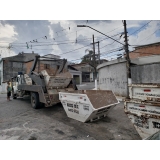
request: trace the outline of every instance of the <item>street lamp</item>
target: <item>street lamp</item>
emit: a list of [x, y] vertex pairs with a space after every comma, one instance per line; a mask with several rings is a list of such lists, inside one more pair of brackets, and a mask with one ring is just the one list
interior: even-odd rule
[[87, 27], [92, 29], [99, 33], [101, 33], [101, 34], [106, 36], [111, 39], [117, 42], [118, 43], [122, 44], [124, 47], [124, 44], [120, 42], [115, 39], [114, 39], [111, 37], [93, 28], [89, 26], [85, 25], [77, 25], [77, 27]]

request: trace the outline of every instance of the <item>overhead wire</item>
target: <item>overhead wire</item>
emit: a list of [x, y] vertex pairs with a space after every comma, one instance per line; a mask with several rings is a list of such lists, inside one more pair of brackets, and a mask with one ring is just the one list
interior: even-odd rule
[[[159, 28], [151, 34], [140, 41], [138, 43], [142, 42], [143, 41], [151, 36], [159, 30], [160, 30], [160, 28]], [[132, 46], [141, 46], [139, 45], [129, 45]]]
[[[84, 48], [88, 46], [91, 46], [89, 45], [79, 48], [78, 48], [74, 50], [73, 50], [60, 54], [61, 55], [65, 54], [78, 50], [82, 48]], [[52, 45], [57, 45], [64, 44], [68, 44], [66, 43], [62, 43], [58, 44], [49, 44], [46, 46]], [[108, 32], [107, 33], [111, 32], [121, 27], [122, 27], [122, 25]], [[32, 47], [40, 46], [44, 46], [46, 45], [33, 45]], [[23, 44], [21, 43], [19, 43], [19, 44]], [[92, 38], [87, 38], [90, 39]], [[42, 38], [41, 36], [40, 38]], [[107, 39], [106, 37], [105, 39]], [[19, 47], [18, 45], [17, 47]], [[22, 45], [21, 47], [23, 47]], [[24, 47], [26, 47], [25, 45]], [[98, 23], [99, 23], [99, 22], [98, 21]], [[75, 30], [75, 32], [76, 32], [76, 31]], [[38, 39], [38, 38], [37, 37], [37, 39]], [[80, 42], [81, 42], [81, 41], [80, 40]], [[14, 48], [15, 48], [15, 47], [14, 46]], [[46, 48], [46, 50], [47, 50], [47, 49]], [[51, 50], [52, 50], [52, 49], [51, 48]], [[17, 43], [17, 44], [18, 44], [18, 43]]]
[[[85, 28], [82, 29], [68, 33], [60, 36], [54, 37], [55, 38], [61, 37], [67, 35], [68, 34], [75, 33], [79, 31], [84, 29]], [[123, 25], [120, 26], [106, 33], [109, 33], [123, 26]], [[42, 39], [40, 38], [48, 37], [46, 36], [42, 36], [44, 37], [35, 38], [35, 40]], [[102, 23], [102, 21], [98, 22], [95, 24], [91, 26], [93, 26], [99, 23]], [[26, 43], [35, 43], [30, 41], [29, 41]], [[37, 43], [38, 43], [38, 42], [37, 41]]]
[[[120, 48], [117, 48], [107, 51], [100, 53], [100, 55], [103, 55], [112, 53], [120, 50], [121, 48], [122, 50], [122, 47], [118, 47]], [[75, 59], [77, 60], [81, 60], [81, 58], [79, 59]], [[74, 60], [69, 60], [72, 61], [76, 61]], [[82, 56], [82, 58], [83, 58], [83, 57]]]
[[[67, 43], [63, 43], [53, 44], [54, 43], [48, 44], [32, 44], [32, 47], [41, 46], [47, 46], [56, 45], [69, 44], [74, 43], [76, 42], [71, 42], [73, 41]], [[105, 40], [109, 38], [105, 38], [103, 39], [98, 39], [99, 41], [100, 42]], [[90, 41], [88, 40], [81, 40], [83, 41], [78, 41], [77, 43], [86, 41]], [[20, 47], [25, 47], [27, 46], [23, 46], [15, 45], [13, 46]], [[122, 33], [119, 33], [110, 37], [114, 37]], [[28, 46], [29, 48], [29, 45]]]
[[85, 46], [69, 51], [61, 54], [58, 55], [61, 55], [69, 53], [83, 48], [90, 46], [90, 44]]
[[139, 31], [150, 23], [152, 22], [152, 20], [150, 21], [135, 31], [132, 33], [128, 35], [130, 36]]

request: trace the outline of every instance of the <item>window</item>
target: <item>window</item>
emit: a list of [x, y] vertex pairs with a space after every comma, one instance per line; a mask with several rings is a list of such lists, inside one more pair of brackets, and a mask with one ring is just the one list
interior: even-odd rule
[[50, 65], [48, 64], [44, 64], [44, 69], [50, 69]]

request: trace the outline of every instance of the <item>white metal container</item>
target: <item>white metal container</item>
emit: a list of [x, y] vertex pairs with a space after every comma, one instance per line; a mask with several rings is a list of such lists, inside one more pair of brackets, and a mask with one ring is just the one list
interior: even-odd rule
[[126, 100], [124, 104], [125, 104], [124, 108], [126, 113], [131, 121], [134, 125], [137, 131], [142, 138], [142, 139], [146, 138], [155, 133], [160, 129], [160, 103], [145, 102], [140, 100], [132, 99], [130, 100]]
[[116, 98], [112, 91], [106, 90], [108, 91], [102, 90], [80, 90], [82, 91], [64, 92], [59, 92], [59, 98], [66, 112], [67, 116], [76, 120], [83, 122], [91, 121], [91, 122], [102, 118], [106, 116], [112, 108], [118, 104], [119, 102]]
[[67, 88], [67, 86], [68, 86], [72, 79], [73, 78], [69, 77], [63, 76], [65, 77], [57, 76], [51, 76], [46, 72], [48, 71], [45, 70], [41, 71], [41, 72], [44, 77], [45, 83], [47, 87], [51, 89], [54, 88]]
[[141, 137], [142, 139], [146, 139], [147, 138], [153, 134], [160, 130], [160, 121], [159, 119], [151, 118], [146, 118], [142, 117], [129, 114], [128, 113], [128, 118], [130, 119], [138, 133]]
[[133, 99], [138, 99], [150, 101], [160, 101], [160, 85], [155, 85], [139, 84], [131, 84], [133, 85], [129, 85], [129, 96], [131, 99], [135, 98]]

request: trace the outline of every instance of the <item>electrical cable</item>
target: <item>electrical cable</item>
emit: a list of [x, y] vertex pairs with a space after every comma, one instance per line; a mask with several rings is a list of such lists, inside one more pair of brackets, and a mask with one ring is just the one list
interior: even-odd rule
[[[107, 51], [100, 53], [100, 55], [104, 55], [107, 54], [115, 52], [120, 50], [121, 48], [122, 50], [122, 47], [118, 47], [120, 48], [117, 48]], [[76, 60], [80, 60], [81, 58], [80, 59], [76, 59]], [[73, 61], [75, 60], [71, 60], [69, 61]], [[104, 54], [102, 54], [102, 53], [103, 53]], [[82, 58], [83, 58], [83, 57], [82, 56]]]
[[[123, 25], [120, 26], [106, 33], [109, 33], [123, 26]], [[84, 29], [82, 29], [69, 33], [66, 34], [77, 33], [75, 32], [82, 30]], [[43, 36], [43, 37], [36, 38], [36, 40], [43, 38], [44, 40], [44, 37], [48, 37], [47, 36]], [[55, 38], [61, 37], [67, 35], [65, 34], [60, 36], [54, 37]], [[31, 43], [31, 41], [29, 41], [26, 43]], [[101, 21], [102, 22], [97, 22], [99, 23], [103, 22]], [[92, 25], [93, 26], [96, 24]], [[34, 43], [33, 41], [32, 43]], [[25, 43], [24, 42], [24, 44], [25, 44]]]
[[[43, 44], [39, 45], [37, 44], [32, 44], [32, 48], [38, 46], [47, 46], [54, 45], [58, 45], [67, 44], [74, 43], [76, 42], [67, 42], [69, 43], [65, 43], [53, 44]], [[98, 41], [100, 42], [104, 40], [105, 40], [109, 38], [105, 38], [100, 40]], [[15, 45], [13, 46], [20, 47], [25, 47], [27, 46], [23, 46]], [[110, 37], [114, 37], [122, 33], [119, 33]], [[79, 41], [76, 43], [80, 42], [85, 42], [83, 41]], [[28, 47], [29, 47], [29, 46], [28, 45]]]
[[129, 35], [130, 37], [132, 35], [143, 28], [151, 22], [152, 22], [152, 20], [150, 21], [141, 27], [140, 28]]
[[[147, 38], [148, 38], [158, 31], [159, 29], [160, 31], [160, 28], [159, 28], [151, 34], [140, 41], [137, 43], [139, 43], [146, 39]], [[129, 45], [132, 46], [142, 46], [140, 45]]]
[[87, 45], [83, 47], [72, 50], [61, 54], [58, 55], [61, 55], [66, 54], [80, 49], [84, 48], [88, 46], [91, 46], [89, 45], [91, 44]]

